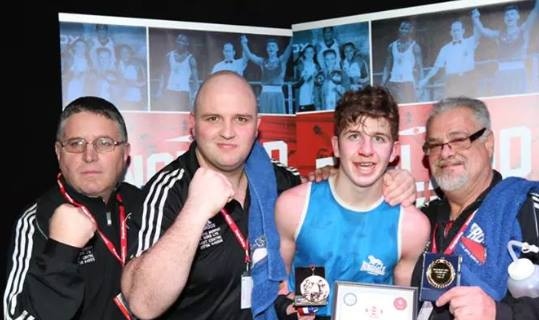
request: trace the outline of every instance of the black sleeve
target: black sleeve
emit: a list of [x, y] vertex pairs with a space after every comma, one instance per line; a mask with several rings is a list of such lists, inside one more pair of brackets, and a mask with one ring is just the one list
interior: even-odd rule
[[[539, 297], [535, 298], [527, 297], [514, 298], [508, 293], [506, 297], [500, 302], [496, 303], [496, 320], [514, 319], [523, 320], [534, 320], [539, 319]], [[530, 194], [527, 200], [518, 212], [518, 220], [522, 230], [523, 241], [532, 244], [539, 246], [539, 195], [535, 194]], [[529, 259], [535, 264], [539, 264], [539, 254], [533, 253], [529, 253], [522, 256]]]
[[4, 295], [5, 316], [7, 319], [24, 318], [32, 316], [36, 319], [73, 319], [79, 310], [84, 294], [84, 283], [78, 272], [77, 259], [80, 249], [62, 244], [53, 240], [47, 239], [43, 227], [37, 219], [36, 206], [32, 206], [17, 221], [13, 235], [13, 239], [8, 260], [8, 277]]
[[301, 184], [301, 178], [298, 171], [294, 168], [288, 167], [278, 162], [274, 162], [273, 164], [275, 172], [277, 186], [278, 190], [278, 194], [282, 193], [282, 192], [295, 186]]
[[[123, 198], [123, 200], [126, 210], [127, 217], [126, 218], [127, 227], [128, 245], [128, 253], [134, 254], [137, 248], [138, 237], [138, 233], [141, 228], [141, 221], [140, 217], [142, 210], [141, 211], [143, 200], [143, 193], [140, 189], [135, 186], [126, 183], [122, 183], [122, 185], [119, 191]], [[128, 254], [128, 260], [133, 257]]]
[[[519, 225], [520, 225], [522, 233], [523, 241], [533, 245], [539, 246], [539, 194], [534, 194], [530, 193], [528, 198], [519, 211], [518, 216]], [[539, 264], [539, 254], [529, 253], [522, 256], [529, 259], [535, 264]]]
[[508, 295], [500, 302], [496, 302], [496, 320], [535, 320], [539, 319], [539, 297], [535, 298], [527, 297], [523, 297], [516, 299]]
[[138, 231], [133, 235], [134, 232], [130, 231], [130, 237], [134, 236], [135, 238], [129, 246], [129, 258], [131, 259], [138, 256], [155, 244], [166, 230], [172, 225], [183, 206], [187, 197], [189, 185], [192, 178], [191, 174], [186, 170], [182, 168], [167, 167], [152, 177], [142, 190], [142, 200], [138, 210], [133, 211], [132, 223]]

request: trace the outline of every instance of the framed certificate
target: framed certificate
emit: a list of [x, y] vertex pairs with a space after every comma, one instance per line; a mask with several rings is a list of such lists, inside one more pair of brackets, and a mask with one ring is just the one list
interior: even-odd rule
[[332, 320], [358, 320], [367, 319], [390, 320], [415, 320], [417, 313], [417, 287], [410, 287], [359, 283], [353, 282], [335, 281], [335, 289], [334, 302], [332, 316]]

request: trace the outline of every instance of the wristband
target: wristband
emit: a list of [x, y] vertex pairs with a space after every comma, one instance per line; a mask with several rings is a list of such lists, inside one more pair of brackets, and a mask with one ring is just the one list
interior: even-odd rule
[[296, 309], [297, 313], [301, 316], [306, 315], [310, 315], [316, 313], [318, 310], [318, 308], [311, 306], [307, 306], [309, 307], [296, 307]]

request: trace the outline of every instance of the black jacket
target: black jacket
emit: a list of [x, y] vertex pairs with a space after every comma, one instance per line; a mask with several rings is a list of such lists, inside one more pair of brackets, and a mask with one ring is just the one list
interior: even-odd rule
[[[224, 319], [244, 320], [252, 318], [250, 309], [240, 309], [241, 275], [245, 271], [244, 252], [234, 235], [221, 215], [217, 215], [208, 221], [202, 234], [198, 249], [194, 258], [188, 280], [180, 296], [160, 319], [187, 319], [191, 320]], [[189, 150], [158, 172], [144, 187], [145, 197], [142, 214], [136, 216], [143, 220], [135, 225], [145, 226], [140, 231], [137, 252], [130, 252], [137, 256], [155, 244], [176, 219], [186, 201], [191, 180], [199, 166], [195, 153], [196, 143], [192, 143]], [[226, 208], [244, 236], [248, 235], [248, 211], [250, 200], [249, 189], [247, 191], [244, 208], [235, 200], [228, 203]], [[274, 163], [275, 177], [279, 193], [300, 183], [299, 173]]]
[[[120, 263], [107, 248], [97, 233], [83, 249], [63, 244], [48, 238], [49, 221], [55, 209], [61, 204], [66, 202], [58, 187], [54, 187], [44, 194], [32, 205], [27, 208], [16, 222], [8, 259], [7, 279], [4, 297], [4, 319], [125, 319], [113, 301], [113, 297], [120, 293], [120, 279], [122, 267]], [[119, 204], [114, 193], [107, 205], [99, 198], [90, 198], [82, 195], [66, 185], [67, 193], [77, 202], [86, 206], [93, 215], [100, 229], [114, 244], [116, 250], [120, 252]], [[126, 214], [127, 226], [131, 225], [132, 213], [137, 212], [141, 197], [140, 189], [123, 182], [115, 191], [122, 196]], [[135, 244], [135, 238], [130, 235], [128, 230], [128, 247]], [[110, 215], [110, 226], [106, 221]]]
[[[524, 297], [517, 299], [513, 298], [508, 292], [502, 301], [496, 303], [496, 320], [507, 320], [511, 319], [520, 320], [535, 320], [539, 319], [539, 298], [534, 298]], [[520, 209], [518, 215], [518, 219], [524, 241], [532, 244], [539, 245], [539, 195], [534, 195], [530, 194], [524, 204]], [[446, 238], [441, 237], [436, 239], [439, 252], [443, 252], [470, 214], [478, 208], [488, 193], [502, 178], [500, 172], [494, 171], [493, 179], [489, 187], [469, 206], [465, 208], [449, 229]], [[429, 219], [432, 233], [436, 225], [442, 226], [449, 221], [450, 208], [448, 202], [443, 198], [433, 201], [422, 209]], [[439, 308], [435, 308], [430, 318], [432, 320], [448, 320], [453, 319], [447, 305]], [[412, 285], [419, 287], [421, 280], [421, 267], [423, 262], [421, 257], [416, 265], [414, 271], [412, 279]], [[539, 254], [528, 253], [525, 257], [530, 259], [534, 264], [539, 264]], [[429, 243], [428, 252], [433, 248]], [[499, 244], [504, 246], [507, 244]]]

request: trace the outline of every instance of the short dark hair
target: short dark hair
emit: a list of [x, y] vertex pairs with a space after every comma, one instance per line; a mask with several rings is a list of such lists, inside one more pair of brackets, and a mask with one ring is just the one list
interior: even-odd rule
[[101, 115], [117, 123], [117, 125], [120, 132], [120, 140], [127, 142], [128, 140], [127, 129], [123, 118], [119, 110], [112, 103], [105, 99], [93, 96], [85, 96], [76, 99], [67, 105], [60, 115], [60, 117], [56, 136], [59, 141], [63, 133], [64, 126], [67, 119], [73, 115], [82, 112], [88, 112]]
[[335, 134], [337, 136], [349, 126], [359, 122], [362, 123], [367, 118], [372, 118], [376, 119], [383, 118], [389, 121], [391, 136], [394, 141], [398, 141], [399, 119], [398, 105], [390, 93], [384, 87], [367, 85], [364, 89], [357, 91], [349, 91], [345, 93], [336, 106], [334, 114]]
[[511, 4], [506, 6], [505, 5], [504, 12], [506, 12], [512, 10], [514, 10], [519, 11], [519, 7], [515, 4]]

